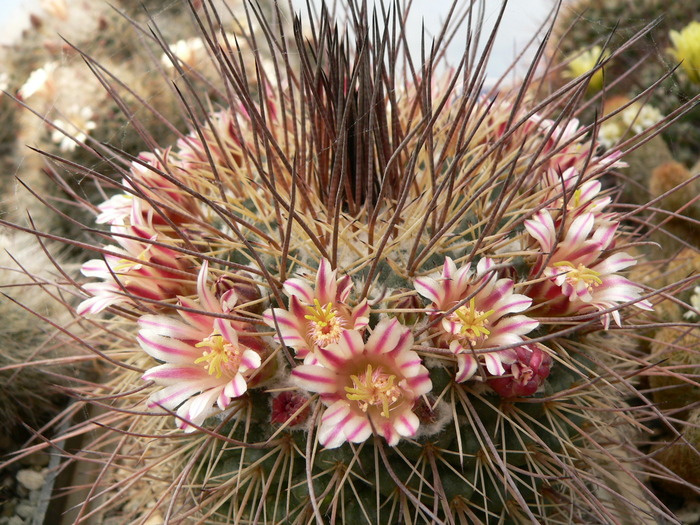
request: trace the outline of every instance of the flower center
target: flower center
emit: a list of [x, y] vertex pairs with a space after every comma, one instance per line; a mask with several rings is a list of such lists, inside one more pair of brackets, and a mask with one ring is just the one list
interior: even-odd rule
[[366, 370], [362, 373], [350, 376], [353, 383], [352, 387], [345, 387], [346, 395], [347, 399], [351, 401], [357, 401], [358, 406], [363, 412], [367, 412], [370, 406], [382, 407], [381, 415], [386, 418], [389, 418], [390, 407], [398, 401], [401, 397], [402, 392], [399, 386], [395, 385], [396, 376], [385, 373], [380, 366], [373, 370], [372, 365], [368, 364]]
[[[132, 260], [120, 259], [119, 263], [112, 269], [116, 273], [125, 273], [133, 269], [139, 269], [142, 263]], [[139, 261], [144, 261], [144, 262], [149, 260], [149, 252], [151, 251], [152, 245], [149, 245], [135, 258]]]
[[309, 322], [309, 327], [308, 334], [315, 344], [323, 348], [338, 341], [344, 329], [344, 321], [333, 307], [332, 303], [328, 303], [322, 306], [318, 299], [314, 299], [314, 306], [307, 306], [308, 314], [304, 316]]
[[590, 292], [596, 286], [602, 284], [602, 280], [600, 278], [600, 273], [594, 270], [588, 268], [582, 264], [578, 264], [578, 266], [574, 266], [574, 264], [568, 261], [562, 261], [554, 263], [555, 267], [562, 272], [565, 272], [565, 278], [568, 283], [575, 287], [580, 281]]
[[237, 348], [226, 340], [221, 335], [213, 334], [201, 342], [196, 344], [195, 347], [200, 348], [209, 348], [201, 353], [203, 355], [195, 360], [195, 364], [205, 363], [205, 367], [210, 375], [215, 375], [217, 379], [221, 377], [223, 373], [223, 369], [237, 369], [240, 361], [240, 356]]
[[456, 310], [453, 315], [457, 319], [455, 320], [460, 326], [460, 336], [468, 339], [473, 345], [488, 338], [490, 331], [486, 326], [489, 323], [488, 318], [496, 310], [490, 310], [485, 312], [476, 310], [475, 303], [475, 298], [471, 298], [469, 305], [463, 305]]

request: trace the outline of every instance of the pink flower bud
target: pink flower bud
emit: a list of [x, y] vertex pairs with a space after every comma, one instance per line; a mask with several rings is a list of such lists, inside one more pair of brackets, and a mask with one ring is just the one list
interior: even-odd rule
[[501, 376], [491, 377], [487, 380], [492, 389], [502, 397], [506, 398], [530, 396], [535, 393], [549, 375], [552, 363], [551, 357], [535, 345], [528, 345], [516, 348], [516, 361], [510, 365], [504, 364], [506, 373]]
[[[411, 290], [407, 289], [399, 289], [396, 294], [402, 294], [402, 297], [388, 301], [388, 307], [391, 309], [396, 309], [395, 316], [399, 321], [406, 326], [412, 326], [419, 320], [424, 310], [418, 295], [414, 293], [410, 294]], [[401, 311], [403, 310], [415, 310], [413, 311]]]
[[310, 409], [308, 405], [296, 415], [297, 411], [308, 401], [307, 397], [297, 392], [285, 391], [276, 396], [272, 400], [271, 423], [282, 424], [286, 423], [290, 426], [295, 426], [304, 422], [308, 417]]
[[229, 274], [220, 276], [216, 282], [215, 296], [220, 299], [231, 290], [235, 291], [238, 305], [250, 305], [243, 308], [247, 311], [258, 314], [262, 313], [263, 307], [260, 290], [255, 284], [251, 276], [245, 273], [238, 274]]

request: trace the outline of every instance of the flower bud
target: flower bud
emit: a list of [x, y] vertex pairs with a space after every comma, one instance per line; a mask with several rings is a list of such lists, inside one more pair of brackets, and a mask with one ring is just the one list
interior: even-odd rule
[[414, 325], [419, 319], [422, 312], [422, 305], [418, 295], [414, 293], [409, 293], [413, 290], [405, 289], [397, 289], [394, 295], [399, 295], [398, 299], [391, 299], [387, 301], [389, 309], [396, 309], [395, 316], [402, 325], [409, 326]]
[[271, 423], [282, 424], [286, 424], [289, 426], [296, 426], [301, 424], [308, 418], [310, 410], [308, 405], [297, 414], [297, 412], [304, 404], [308, 402], [309, 398], [297, 392], [291, 391], [285, 391], [280, 393], [272, 398], [271, 419]]
[[235, 292], [238, 306], [243, 306], [245, 310], [252, 313], [261, 314], [263, 310], [262, 296], [258, 287], [255, 283], [251, 275], [242, 272], [237, 274], [231, 273], [221, 276], [216, 280], [215, 290], [215, 294], [218, 299], [231, 290]]
[[516, 348], [516, 361], [510, 365], [504, 364], [506, 372], [503, 376], [491, 377], [487, 380], [492, 389], [504, 398], [529, 396], [535, 393], [549, 375], [552, 363], [551, 357], [535, 345], [529, 345]]

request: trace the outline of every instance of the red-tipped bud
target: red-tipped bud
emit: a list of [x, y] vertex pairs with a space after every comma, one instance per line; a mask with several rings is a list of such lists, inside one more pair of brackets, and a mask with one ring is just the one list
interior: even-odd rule
[[387, 302], [390, 309], [395, 309], [394, 316], [398, 319], [400, 323], [406, 326], [412, 326], [418, 321], [423, 309], [418, 295], [407, 289], [400, 289], [396, 291], [396, 295], [401, 295], [397, 298], [388, 300]]
[[263, 310], [262, 296], [258, 287], [254, 282], [252, 276], [246, 273], [232, 274], [223, 275], [217, 279], [215, 293], [216, 297], [220, 299], [228, 292], [233, 290], [237, 298], [237, 307], [241, 307], [245, 310], [252, 313], [261, 314]]
[[289, 427], [299, 425], [308, 419], [310, 409], [308, 405], [300, 411], [299, 410], [308, 402], [309, 398], [297, 392], [289, 391], [285, 391], [272, 398], [271, 423], [282, 424], [287, 423]]
[[435, 399], [431, 396], [427, 396], [429, 401], [427, 403], [423, 395], [417, 399], [413, 409], [414, 414], [418, 417], [421, 425], [430, 425], [436, 423], [438, 419], [436, 411], [431, 406], [429, 403], [434, 403]]
[[509, 365], [504, 365], [506, 372], [503, 376], [491, 377], [487, 380], [492, 389], [502, 397], [506, 398], [530, 396], [535, 393], [549, 375], [552, 363], [551, 357], [535, 345], [529, 345], [516, 348], [517, 360]]

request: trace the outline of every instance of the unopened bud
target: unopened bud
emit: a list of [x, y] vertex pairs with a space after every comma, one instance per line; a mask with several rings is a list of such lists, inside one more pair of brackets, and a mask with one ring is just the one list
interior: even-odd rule
[[263, 310], [262, 295], [258, 287], [253, 280], [252, 276], [246, 273], [241, 273], [235, 274], [231, 273], [222, 276], [217, 279], [216, 284], [215, 294], [218, 299], [221, 299], [223, 295], [233, 289], [237, 298], [237, 307], [241, 308], [252, 313], [261, 314]]
[[545, 352], [535, 345], [528, 345], [516, 348], [516, 361], [509, 365], [503, 364], [506, 372], [503, 376], [489, 377], [488, 382], [492, 389], [504, 398], [532, 396], [544, 382], [549, 375], [552, 363], [551, 357]]
[[420, 316], [423, 312], [421, 302], [418, 296], [413, 290], [404, 289], [400, 289], [395, 291], [395, 295], [400, 296], [395, 299], [389, 299], [387, 302], [389, 309], [396, 310], [394, 313], [399, 322], [406, 326], [412, 326], [418, 321]]
[[271, 423], [282, 424], [286, 424], [293, 427], [301, 424], [308, 418], [310, 410], [308, 404], [309, 398], [297, 392], [291, 391], [285, 391], [272, 398]]

